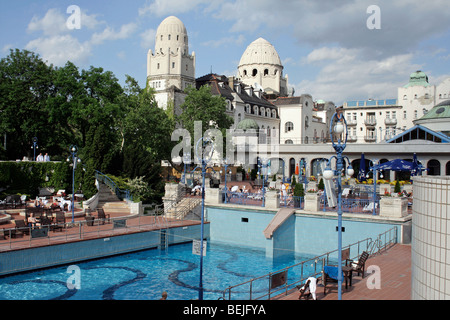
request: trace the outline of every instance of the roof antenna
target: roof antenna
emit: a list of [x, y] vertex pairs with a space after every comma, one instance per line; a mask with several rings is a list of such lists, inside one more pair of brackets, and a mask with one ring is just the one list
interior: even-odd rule
[[212, 75], [213, 71], [212, 66], [211, 64], [211, 69], [209, 70], [211, 70], [210, 72]]

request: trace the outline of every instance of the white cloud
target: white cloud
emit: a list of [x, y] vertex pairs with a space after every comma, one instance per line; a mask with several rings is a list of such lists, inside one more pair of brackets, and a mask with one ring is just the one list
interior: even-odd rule
[[34, 32], [41, 31], [47, 36], [52, 36], [61, 34], [69, 31], [66, 25], [66, 17], [59, 10], [55, 9], [49, 9], [45, 15], [41, 20], [36, 16], [34, 16], [28, 26], [28, 32]]
[[[31, 19], [27, 29], [29, 33], [42, 33], [41, 36], [28, 42], [25, 48], [38, 53], [49, 63], [59, 66], [64, 65], [68, 60], [77, 63], [86, 64], [92, 53], [93, 48], [102, 44], [106, 41], [120, 40], [129, 38], [137, 29], [137, 24], [131, 23], [122, 25], [119, 31], [115, 31], [112, 27], [106, 26], [103, 31], [94, 33], [82, 42], [79, 38], [84, 34], [68, 28], [66, 23], [69, 15], [61, 12], [57, 9], [49, 9], [42, 18], [35, 16]], [[107, 22], [98, 20], [97, 15], [89, 15], [85, 12], [81, 11], [81, 29], [94, 30]]]
[[122, 26], [118, 32], [114, 31], [114, 29], [109, 27], [107, 27], [100, 33], [94, 33], [91, 40], [92, 43], [97, 45], [103, 43], [104, 41], [115, 40], [121, 40], [129, 38], [136, 30], [138, 26], [134, 23], [130, 23], [128, 24], [122, 25]]
[[55, 65], [60, 66], [64, 65], [67, 61], [71, 61], [75, 63], [86, 63], [91, 54], [92, 48], [88, 42], [81, 43], [75, 38], [69, 34], [64, 35], [60, 35], [44, 38], [38, 38], [29, 42], [26, 46], [25, 49], [39, 53], [42, 56], [43, 60]]
[[151, 15], [161, 16], [168, 15], [178, 14], [188, 12], [192, 10], [196, 10], [196, 7], [200, 5], [208, 5], [204, 10], [209, 11], [217, 6], [218, 0], [192, 0], [188, 1], [184, 0], [156, 0], [150, 3], [148, 2], [141, 8], [139, 8], [139, 15], [141, 16], [150, 14]]
[[296, 94], [304, 93], [308, 93], [312, 94], [314, 99], [321, 99], [333, 101], [338, 104], [342, 104], [345, 101], [349, 100], [373, 98], [378, 99], [397, 98], [397, 88], [406, 83], [408, 79], [405, 79], [405, 71], [421, 69], [422, 66], [413, 63], [413, 54], [402, 54], [380, 59], [367, 60], [364, 56], [363, 50], [339, 48], [332, 48], [324, 47], [312, 51], [305, 59], [306, 62], [320, 64], [321, 68], [316, 78], [312, 80], [304, 80], [294, 86]]

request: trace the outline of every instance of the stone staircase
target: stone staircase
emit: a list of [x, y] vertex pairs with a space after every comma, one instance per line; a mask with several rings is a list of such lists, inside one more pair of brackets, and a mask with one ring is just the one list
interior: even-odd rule
[[194, 198], [186, 197], [181, 199], [181, 200], [166, 211], [165, 216], [169, 218], [182, 219], [183, 219], [189, 214], [197, 208], [201, 203], [201, 199], [197, 198]]
[[121, 214], [126, 215], [130, 213], [130, 209], [125, 201], [121, 201], [112, 191], [106, 184], [100, 183], [99, 186], [99, 199], [98, 203], [97, 208], [102, 208], [106, 213], [110, 214]]

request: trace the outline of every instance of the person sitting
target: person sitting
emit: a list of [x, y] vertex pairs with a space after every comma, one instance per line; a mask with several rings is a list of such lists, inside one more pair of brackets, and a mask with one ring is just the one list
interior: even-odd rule
[[37, 226], [40, 226], [40, 223], [38, 223], [36, 218], [34, 217], [34, 213], [31, 213], [30, 216], [27, 221], [30, 228], [33, 228]]

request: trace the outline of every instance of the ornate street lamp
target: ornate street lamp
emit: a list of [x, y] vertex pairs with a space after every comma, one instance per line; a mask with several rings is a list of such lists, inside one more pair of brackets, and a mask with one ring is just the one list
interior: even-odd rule
[[[341, 156], [346, 146], [348, 133], [346, 120], [341, 112], [337, 111], [333, 116], [330, 122], [330, 134], [333, 147], [336, 152], [336, 156], [332, 156], [329, 160], [326, 168], [323, 173], [323, 178], [329, 180], [336, 176], [337, 180], [338, 208], [338, 299], [341, 300], [342, 296], [342, 242], [342, 187], [341, 176], [344, 170], [344, 158], [346, 158], [348, 163], [351, 163], [347, 157]], [[352, 176], [354, 172], [353, 168], [349, 165], [346, 172], [348, 176]], [[331, 161], [334, 157], [336, 160], [336, 170], [331, 170]], [[335, 140], [333, 132], [337, 135], [337, 142]]]
[[[201, 223], [200, 246], [200, 265], [199, 288], [199, 300], [203, 300], [203, 250], [204, 228], [204, 213], [205, 191], [205, 179], [206, 171], [209, 167], [208, 168], [208, 164], [212, 158], [214, 151], [214, 146], [212, 142], [209, 138], [200, 138], [197, 142], [195, 150], [195, 155], [198, 163], [201, 165], [196, 167], [191, 171], [193, 172], [199, 168], [201, 169], [202, 175], [202, 196], [201, 219]], [[204, 154], [208, 152], [210, 153], [206, 155], [206, 158]], [[208, 151], [208, 145], [210, 146]], [[213, 171], [215, 170], [211, 168]]]
[[77, 155], [78, 149], [76, 145], [72, 145], [70, 149], [71, 155], [71, 157], [67, 158], [67, 162], [73, 161], [72, 162], [72, 198], [71, 202], [72, 216], [72, 225], [74, 222], [74, 195], [75, 189], [74, 191], [75, 181], [75, 172], [77, 164], [77, 163], [81, 163], [81, 159], [77, 157]]
[[32, 139], [33, 145], [31, 148], [33, 149], [34, 153], [33, 161], [36, 161], [36, 149], [38, 149], [39, 148], [37, 142], [38, 142], [38, 138], [36, 137], [35, 137]]

